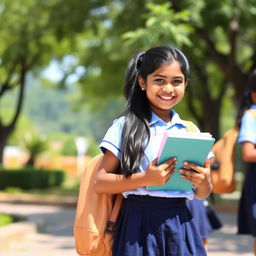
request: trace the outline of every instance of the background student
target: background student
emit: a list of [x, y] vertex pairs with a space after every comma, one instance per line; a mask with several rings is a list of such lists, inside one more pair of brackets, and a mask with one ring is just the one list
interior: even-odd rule
[[244, 181], [239, 205], [238, 218], [238, 234], [249, 234], [253, 236], [253, 247], [254, 255], [256, 255], [256, 71], [255, 69], [249, 78], [248, 82], [247, 89], [243, 98], [240, 113], [242, 113], [242, 119], [239, 118], [240, 132], [239, 131], [238, 141], [242, 146], [242, 156], [243, 160], [247, 163], [247, 167]]
[[195, 198], [187, 201], [188, 205], [188, 207], [194, 219], [198, 225], [199, 231], [201, 235], [203, 242], [204, 245], [207, 251], [208, 248], [208, 240], [210, 233], [222, 227], [222, 223], [216, 211], [215, 210], [209, 203], [206, 199], [202, 200], [199, 200]]
[[126, 109], [122, 116], [113, 122], [102, 141], [100, 147], [104, 153], [104, 157], [95, 180], [95, 189], [97, 193], [123, 193], [125, 198], [113, 245], [113, 256], [127, 255], [128, 256], [157, 255], [202, 256], [206, 254], [198, 228], [187, 207], [186, 199], [196, 197], [200, 199], [206, 198], [211, 191], [210, 172], [210, 164], [208, 159], [204, 166], [198, 166], [192, 163], [184, 163], [184, 167], [193, 169], [197, 172], [193, 172], [183, 169], [179, 170], [183, 178], [189, 181], [194, 185], [190, 190], [185, 192], [177, 191], [153, 191], [146, 188], [148, 186], [162, 185], [172, 178], [177, 160], [172, 158], [160, 165], [156, 165], [158, 159], [155, 159], [160, 142], [158, 134], [162, 134], [166, 131], [170, 132], [187, 131], [187, 125], [172, 108], [181, 101], [188, 83], [188, 78], [190, 67], [187, 59], [181, 51], [172, 47], [164, 46], [152, 48], [147, 51], [135, 54], [131, 59], [127, 67], [124, 93], [126, 100]]

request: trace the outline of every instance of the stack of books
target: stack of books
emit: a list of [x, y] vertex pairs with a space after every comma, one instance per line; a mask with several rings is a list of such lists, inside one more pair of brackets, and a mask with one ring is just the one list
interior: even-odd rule
[[173, 157], [177, 158], [177, 164], [175, 167], [175, 171], [165, 185], [157, 186], [149, 186], [147, 190], [160, 190], [181, 191], [185, 192], [190, 191], [192, 187], [192, 183], [182, 178], [179, 170], [183, 168], [183, 165], [185, 161], [193, 163], [197, 165], [204, 166], [207, 157], [210, 152], [212, 147], [215, 140], [210, 133], [199, 132], [197, 133], [193, 132], [179, 133], [170, 133], [166, 132], [163, 136], [161, 141], [160, 146], [158, 153], [158, 165], [159, 165]]

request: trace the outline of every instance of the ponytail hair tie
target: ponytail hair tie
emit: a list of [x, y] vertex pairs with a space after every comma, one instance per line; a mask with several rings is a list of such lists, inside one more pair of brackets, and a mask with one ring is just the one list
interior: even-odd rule
[[136, 66], [138, 71], [139, 71], [141, 64], [143, 60], [143, 58], [145, 54], [144, 50], [143, 52], [139, 52], [138, 54], [137, 61], [137, 65]]
[[143, 51], [141, 52], [139, 52], [138, 56], [139, 54], [139, 58], [144, 56], [145, 54], [145, 52]]

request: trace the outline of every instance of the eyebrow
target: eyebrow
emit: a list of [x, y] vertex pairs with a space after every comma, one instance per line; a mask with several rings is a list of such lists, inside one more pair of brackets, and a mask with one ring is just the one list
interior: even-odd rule
[[[156, 74], [152, 77], [160, 77], [167, 78], [168, 76], [161, 74]], [[170, 78], [175, 79], [185, 79], [181, 76], [173, 76]]]

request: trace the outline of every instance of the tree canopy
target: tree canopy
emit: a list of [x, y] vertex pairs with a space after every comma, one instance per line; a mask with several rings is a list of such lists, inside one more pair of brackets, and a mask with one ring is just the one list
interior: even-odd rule
[[[244, 1], [240, 0], [211, 0], [207, 1], [201, 0], [196, 1], [190, 0], [173, 0], [171, 1], [143, 1], [145, 5], [136, 2], [126, 1], [116, 7], [112, 4], [112, 8], [106, 9], [110, 22], [102, 28], [96, 45], [88, 38], [86, 52], [96, 53], [93, 58], [84, 58], [84, 63], [88, 71], [84, 77], [82, 86], [86, 95], [96, 95], [120, 93], [119, 85], [123, 82], [119, 75], [124, 73], [124, 64], [134, 51], [143, 50], [153, 46], [167, 44], [177, 46], [183, 50], [191, 62], [192, 70], [191, 86], [188, 87], [185, 101], [189, 112], [204, 130], [211, 131], [215, 137], [219, 137], [220, 119], [224, 98], [231, 95], [234, 102], [234, 117], [241, 97], [244, 91], [249, 73], [256, 67], [256, 56], [255, 47], [256, 39], [254, 35], [255, 5], [255, 0]], [[129, 20], [129, 27], [126, 26]]]
[[[220, 117], [223, 110], [224, 98], [231, 95], [234, 100], [234, 115], [240, 98], [244, 91], [248, 75], [256, 66], [256, 43], [254, 23], [256, 14], [255, 0], [196, 0], [172, 0], [168, 1], [160, 0], [123, 1], [115, 0], [18, 0], [14, 1], [0, 0], [0, 100], [9, 91], [15, 88], [19, 91], [12, 119], [6, 123], [2, 117], [4, 113], [0, 111], [0, 156], [8, 138], [13, 131], [21, 112], [24, 99], [24, 89], [27, 84], [26, 77], [30, 72], [39, 77], [42, 70], [53, 60], [57, 61], [62, 69], [63, 75], [57, 85], [64, 87], [69, 76], [75, 73], [79, 73], [79, 81], [75, 83], [80, 87], [82, 93], [76, 98], [77, 104], [87, 104], [95, 107], [105, 99], [122, 95], [122, 87], [126, 65], [132, 53], [148, 49], [153, 46], [166, 44], [176, 46], [183, 50], [188, 57], [192, 67], [192, 75], [185, 99], [185, 106], [180, 106], [185, 112], [185, 117], [191, 115], [198, 123], [203, 130], [211, 131], [215, 137], [219, 137]], [[62, 65], [64, 60], [67, 56], [73, 60], [68, 66]], [[79, 68], [83, 67], [82, 72], [78, 72]]]

